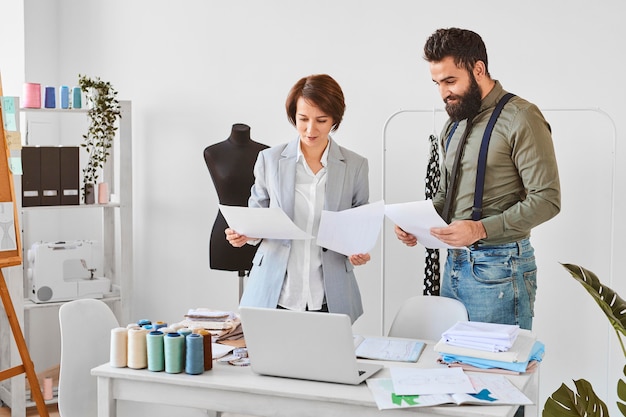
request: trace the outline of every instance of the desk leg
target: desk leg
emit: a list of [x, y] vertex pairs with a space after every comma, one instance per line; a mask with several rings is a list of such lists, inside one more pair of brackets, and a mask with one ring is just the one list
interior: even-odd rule
[[112, 379], [104, 377], [97, 377], [97, 397], [98, 413], [98, 417], [116, 417], [117, 413], [116, 401], [113, 397], [112, 383]]

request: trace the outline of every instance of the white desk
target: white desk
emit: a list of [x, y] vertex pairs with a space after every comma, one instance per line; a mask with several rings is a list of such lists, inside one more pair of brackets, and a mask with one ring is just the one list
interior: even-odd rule
[[[200, 375], [175, 374], [111, 367], [107, 363], [92, 369], [91, 374], [97, 377], [98, 389], [98, 417], [116, 417], [116, 400], [126, 400], [188, 407], [258, 416], [315, 417], [421, 416], [451, 416], [512, 417], [518, 406], [444, 406], [379, 411], [368, 386], [364, 383], [357, 386], [262, 376], [253, 373], [249, 367], [240, 367], [214, 362], [213, 369]], [[532, 399], [536, 399], [537, 378], [533, 374], [508, 377]], [[432, 345], [427, 345], [418, 363], [407, 366], [438, 367]], [[373, 378], [388, 376], [390, 371], [386, 368], [376, 373]], [[385, 362], [387, 366], [403, 366], [396, 362]]]

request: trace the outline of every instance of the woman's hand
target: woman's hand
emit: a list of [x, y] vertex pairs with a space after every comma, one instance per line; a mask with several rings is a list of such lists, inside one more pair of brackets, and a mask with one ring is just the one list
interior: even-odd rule
[[371, 258], [368, 252], [365, 254], [360, 254], [352, 255], [349, 257], [350, 263], [356, 266], [366, 264]]
[[235, 230], [228, 228], [226, 229], [225, 230], [226, 240], [234, 247], [241, 247], [246, 244], [249, 239], [247, 236], [238, 234]]

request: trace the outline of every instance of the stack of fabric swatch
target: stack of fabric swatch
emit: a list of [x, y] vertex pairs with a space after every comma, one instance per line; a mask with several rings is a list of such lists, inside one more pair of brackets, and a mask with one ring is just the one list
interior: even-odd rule
[[534, 371], [544, 355], [545, 347], [530, 331], [518, 328], [520, 326], [477, 322], [459, 322], [442, 334], [442, 338], [433, 348], [441, 355], [438, 361], [451, 367], [461, 367], [466, 370], [516, 374]]

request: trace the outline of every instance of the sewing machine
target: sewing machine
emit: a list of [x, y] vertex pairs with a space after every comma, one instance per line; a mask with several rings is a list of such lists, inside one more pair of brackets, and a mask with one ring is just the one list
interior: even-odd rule
[[62, 301], [67, 301], [80, 298], [102, 298], [104, 294], [111, 291], [111, 282], [109, 278], [95, 276], [97, 259], [93, 241], [79, 240], [64, 242], [38, 242], [33, 244], [27, 253], [27, 260], [28, 298], [34, 302], [39, 303]]

